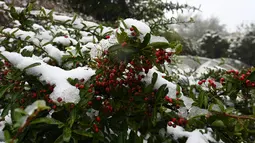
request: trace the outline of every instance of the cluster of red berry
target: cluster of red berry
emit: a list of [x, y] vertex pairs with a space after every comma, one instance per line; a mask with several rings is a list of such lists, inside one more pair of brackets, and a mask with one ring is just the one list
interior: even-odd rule
[[[209, 79], [207, 80], [209, 84], [209, 86], [210, 86], [214, 88], [216, 88], [215, 80], [213, 79]], [[207, 81], [204, 79], [197, 82], [199, 83], [197, 84], [201, 85]]]
[[156, 58], [156, 63], [161, 64], [162, 64], [166, 61], [169, 63], [171, 63], [171, 61], [170, 57], [172, 56], [173, 52], [166, 52], [165, 50], [161, 49], [158, 50], [157, 49], [155, 54], [157, 59]]
[[[180, 108], [180, 101], [182, 101], [178, 98], [174, 99], [169, 97], [169, 96], [166, 95], [165, 97], [165, 101], [166, 101], [171, 104], [171, 108], [170, 106], [171, 110], [177, 111], [176, 110]], [[179, 94], [178, 92], [177, 94]]]
[[230, 74], [234, 76], [234, 78], [239, 79], [239, 80], [244, 82], [246, 86], [251, 87], [255, 87], [255, 82], [253, 82], [248, 79], [247, 79], [250, 75], [251, 74], [251, 70], [247, 70], [247, 72], [242, 74], [241, 74], [237, 71], [233, 70], [229, 70], [225, 73]]
[[168, 126], [172, 126], [174, 129], [176, 126], [177, 125], [182, 126], [186, 126], [187, 122], [187, 120], [185, 118], [179, 117], [179, 119], [175, 118], [172, 118], [171, 121], [168, 122]]

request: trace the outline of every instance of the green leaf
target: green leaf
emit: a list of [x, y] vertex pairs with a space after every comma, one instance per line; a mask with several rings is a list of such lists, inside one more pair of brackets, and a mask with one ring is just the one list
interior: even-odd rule
[[143, 48], [147, 46], [150, 41], [151, 37], [151, 34], [147, 33], [144, 38], [143, 42], [141, 44], [142, 49]]
[[170, 47], [169, 43], [165, 42], [155, 42], [150, 44], [147, 46], [151, 46], [155, 49], [165, 49]]
[[77, 17], [77, 14], [75, 14], [71, 22], [71, 24], [73, 24]]
[[23, 71], [27, 70], [27, 69], [35, 67], [41, 65], [41, 63], [34, 63], [24, 68]]
[[127, 133], [126, 132], [122, 132], [118, 135], [117, 142], [118, 143], [126, 143]]
[[180, 43], [176, 45], [175, 48], [175, 52], [176, 54], [180, 54], [182, 51], [182, 43], [181, 45]]
[[0, 89], [0, 98], [2, 98], [5, 93], [14, 85], [12, 84], [8, 84], [10, 85], [2, 86]]
[[125, 28], [126, 30], [128, 28], [126, 24], [122, 18], [121, 20], [120, 20], [123, 25]]
[[239, 132], [243, 130], [244, 129], [242, 124], [239, 122], [237, 122], [235, 126], [235, 130], [234, 128], [235, 132]]
[[152, 83], [150, 84], [155, 85], [156, 81], [157, 81], [158, 75], [155, 71], [153, 74], [152, 81]]
[[225, 108], [224, 109], [224, 105], [219, 99], [215, 98], [216, 103], [220, 106], [219, 107], [221, 110], [223, 112]]
[[28, 36], [27, 36], [24, 41], [26, 41], [30, 39], [32, 37]]
[[160, 86], [156, 94], [156, 104], [158, 100], [163, 99], [163, 96], [164, 98], [167, 93], [165, 93], [165, 91], [167, 84], [164, 84]]
[[15, 6], [11, 6], [10, 9], [10, 13], [13, 19], [17, 20], [19, 17], [18, 13], [17, 13], [15, 8], [13, 7]]
[[72, 132], [70, 128], [66, 127], [65, 127], [63, 131], [63, 139], [65, 142], [69, 142], [71, 138]]
[[109, 51], [109, 55], [111, 60], [114, 61], [120, 61], [118, 62], [123, 61], [128, 62], [133, 58], [134, 54], [138, 53], [137, 52], [137, 49], [131, 45], [127, 45], [124, 47], [122, 47], [122, 46], [118, 44], [119, 45], [114, 45], [110, 47], [108, 51]]
[[122, 31], [124, 32], [118, 33], [117, 31], [117, 37], [118, 43], [122, 43], [127, 41], [128, 40], [128, 36], [126, 32]]
[[227, 82], [226, 91], [229, 92], [232, 90], [232, 83], [231, 82]]
[[65, 124], [57, 120], [52, 118], [42, 117], [43, 118], [38, 118], [32, 121], [30, 124], [37, 124], [44, 123], [54, 125], [63, 125]]
[[4, 116], [8, 115], [8, 113], [11, 109], [11, 105], [13, 104], [8, 104], [7, 107], [4, 108], [1, 114], [1, 117], [6, 117]]
[[72, 126], [75, 121], [77, 117], [77, 111], [75, 107], [71, 112], [70, 117], [68, 121], [68, 123], [70, 126], [71, 128]]
[[253, 71], [248, 77], [247, 79], [253, 82], [254, 80], [255, 82], [255, 71]]
[[253, 111], [253, 115], [255, 115], [255, 106], [252, 107]]
[[206, 109], [208, 105], [208, 96], [206, 94], [204, 97], [204, 105]]
[[29, 12], [33, 9], [33, 4], [31, 3], [30, 2], [26, 8], [26, 12], [30, 13]]
[[225, 110], [225, 111], [227, 114], [231, 113], [236, 109], [232, 107], [230, 107]]
[[83, 136], [88, 137], [93, 137], [93, 134], [89, 132], [87, 132], [84, 130], [73, 130], [73, 133]]
[[4, 130], [4, 140], [8, 143], [9, 143], [10, 139], [11, 141], [11, 136], [9, 131], [8, 130]]
[[225, 127], [224, 123], [222, 122], [224, 121], [218, 120], [217, 120], [213, 122], [212, 125], [214, 127]]
[[59, 136], [54, 142], [55, 143], [63, 143], [64, 142], [63, 139], [63, 134]]
[[180, 98], [182, 94], [180, 93], [181, 89], [181, 88], [177, 83], [176, 92], [177, 90], [179, 94], [176, 95], [177, 98]]

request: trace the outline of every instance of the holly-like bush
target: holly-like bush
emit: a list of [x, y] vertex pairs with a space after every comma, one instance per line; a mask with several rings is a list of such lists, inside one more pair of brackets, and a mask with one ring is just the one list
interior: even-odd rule
[[179, 82], [178, 77], [183, 75], [178, 75], [174, 69], [176, 56], [181, 50], [181, 45], [177, 42], [168, 43], [164, 38], [151, 35], [150, 27], [141, 22], [133, 19], [120, 20], [118, 29], [114, 29], [83, 20], [77, 16], [72, 17], [56, 15], [54, 12], [43, 9], [33, 12], [31, 3], [24, 9], [18, 9], [14, 7], [6, 7], [4, 3], [0, 3], [13, 19], [14, 27], [4, 27], [1, 31], [0, 47], [1, 51], [0, 90], [1, 128], [0, 139], [6, 142], [31, 143], [38, 143], [45, 142], [49, 143], [68, 142], [72, 143], [87, 142], [145, 142], [200, 142], [254, 142], [255, 120], [254, 94], [255, 80], [253, 69], [238, 71], [232, 70], [228, 71], [224, 70], [211, 71], [198, 78], [196, 82]]

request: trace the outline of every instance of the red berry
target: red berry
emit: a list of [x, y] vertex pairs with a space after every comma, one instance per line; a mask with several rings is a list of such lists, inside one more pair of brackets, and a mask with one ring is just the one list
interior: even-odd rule
[[172, 126], [173, 124], [170, 120], [168, 123], [168, 126]]
[[127, 44], [128, 43], [124, 42], [120, 45], [123, 47], [125, 47]]
[[92, 91], [91, 87], [90, 89], [89, 87], [88, 92], [91, 93]]
[[167, 100], [169, 100], [169, 96], [166, 95], [165, 98], [165, 100], [169, 101]]
[[95, 128], [95, 132], [98, 133], [99, 131], [99, 129], [97, 128]]
[[79, 84], [79, 89], [83, 89], [84, 87], [85, 86], [81, 84], [80, 86]]
[[96, 119], [97, 122], [100, 122], [101, 120], [99, 116], [97, 116]]
[[53, 104], [52, 109], [56, 109], [57, 107], [58, 106], [54, 105]]
[[66, 35], [64, 35], [64, 38], [68, 38], [68, 36]]
[[90, 106], [93, 104], [92, 101], [89, 101], [88, 104]]
[[180, 94], [179, 91], [176, 91], [176, 95], [179, 95]]
[[79, 88], [79, 84], [77, 82], [75, 85], [76, 88]]
[[169, 98], [168, 102], [172, 103], [173, 102], [172, 98]]
[[62, 100], [61, 96], [60, 98], [59, 96], [57, 99], [58, 102], [61, 102]]
[[175, 122], [178, 120], [176, 118], [172, 118], [172, 122], [176, 123]]
[[101, 97], [97, 96], [99, 97], [96, 97], [96, 100], [99, 101], [101, 100]]
[[134, 31], [134, 28], [132, 27], [131, 26], [130, 31]]
[[108, 39], [111, 37], [108, 35], [106, 35], [105, 38]]
[[32, 98], [36, 98], [37, 96], [37, 94], [36, 93], [32, 93]]
[[108, 87], [106, 88], [105, 89], [106, 92], [110, 92], [110, 88]]
[[200, 85], [204, 82], [201, 81], [199, 81], [198, 84]]
[[134, 32], [131, 33], [132, 36], [136, 36], [136, 33]]
[[220, 81], [222, 83], [226, 80], [223, 78], [221, 78]]

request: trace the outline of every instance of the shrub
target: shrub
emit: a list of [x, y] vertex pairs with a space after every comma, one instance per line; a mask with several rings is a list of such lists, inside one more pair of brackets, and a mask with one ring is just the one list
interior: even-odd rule
[[39, 11], [32, 11], [32, 5], [28, 5], [25, 9], [16, 9], [12, 6], [7, 9], [16, 24], [15, 27], [1, 29], [1, 66], [0, 95], [1, 123], [5, 126], [2, 130], [5, 142], [24, 142], [28, 143], [53, 142], [69, 142], [73, 143], [82, 142], [181, 142], [217, 142], [221, 141], [228, 142], [254, 142], [254, 123], [255, 119], [254, 96], [255, 79], [253, 69], [241, 71], [225, 70], [212, 71], [205, 75], [196, 83], [190, 84], [180, 83], [176, 81], [170, 68], [175, 62], [175, 55], [180, 53], [182, 46], [177, 42], [168, 43], [163, 40], [150, 34], [150, 28], [142, 22], [132, 19], [121, 20], [117, 29], [96, 24], [82, 19], [76, 16], [70, 17], [57, 15], [51, 11], [43, 9]]

